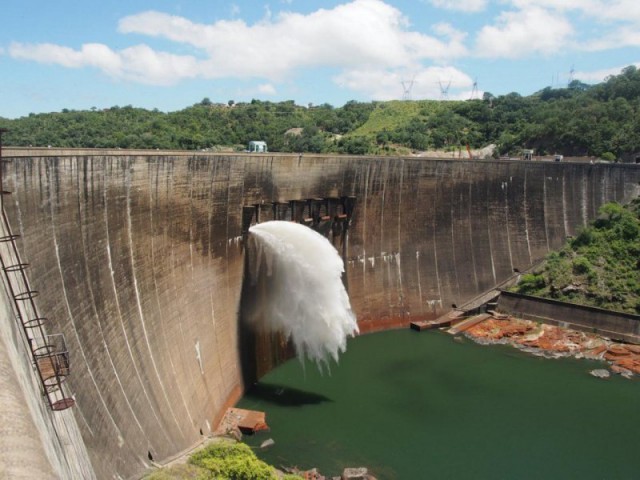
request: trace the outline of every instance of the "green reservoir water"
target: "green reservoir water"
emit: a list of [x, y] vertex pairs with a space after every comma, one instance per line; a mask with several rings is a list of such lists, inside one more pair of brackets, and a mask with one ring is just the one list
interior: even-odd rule
[[348, 350], [329, 374], [321, 375], [313, 364], [302, 365], [295, 358], [271, 372], [240, 401], [239, 407], [266, 411], [271, 431], [243, 437], [253, 447], [272, 437], [276, 444], [266, 449], [255, 449], [258, 456], [276, 466], [316, 467], [325, 475], [339, 475], [344, 467], [366, 466], [379, 480], [392, 479], [640, 479], [640, 382], [615, 376], [605, 380], [588, 375], [590, 370], [605, 366], [599, 362], [570, 359], [549, 360], [528, 355], [508, 346], [479, 346], [466, 339], [462, 343], [443, 333], [400, 330], [357, 337], [349, 342]]

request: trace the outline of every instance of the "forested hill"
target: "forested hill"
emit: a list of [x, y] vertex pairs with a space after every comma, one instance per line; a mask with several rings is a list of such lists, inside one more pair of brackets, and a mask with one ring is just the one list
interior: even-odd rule
[[485, 93], [482, 99], [462, 101], [399, 101], [363, 103], [352, 101], [339, 108], [326, 104], [304, 107], [289, 101], [276, 103], [254, 100], [249, 103], [213, 103], [207, 98], [180, 111], [168, 113], [129, 106], [81, 111], [64, 110], [56, 113], [34, 114], [14, 120], [0, 118], [0, 126], [11, 130], [3, 136], [5, 145], [22, 146], [150, 148], [169, 149], [244, 149], [249, 140], [266, 140], [271, 151], [298, 152], [330, 152], [360, 154], [407, 154], [413, 151], [479, 148], [491, 144], [497, 144], [496, 155], [518, 154], [523, 147], [535, 149], [537, 154], [562, 154], [568, 156], [595, 156], [608, 160], [627, 159], [640, 152], [640, 71], [632, 65], [602, 83], [591, 86], [575, 80], [565, 88], [546, 88], [530, 96], [522, 96], [516, 93], [498, 96]]

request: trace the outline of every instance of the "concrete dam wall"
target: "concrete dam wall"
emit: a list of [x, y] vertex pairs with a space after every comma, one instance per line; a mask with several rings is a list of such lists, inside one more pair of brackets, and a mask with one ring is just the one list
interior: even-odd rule
[[[245, 382], [238, 324], [244, 271], [243, 230], [253, 218], [249, 206], [260, 212], [260, 220], [304, 218], [313, 204], [326, 219], [342, 213], [345, 197], [354, 197], [349, 229], [332, 238], [345, 257], [347, 289], [362, 332], [408, 325], [411, 320], [437, 317], [536, 262], [594, 217], [600, 205], [609, 201], [625, 201], [639, 193], [640, 168], [630, 165], [581, 164], [281, 155], [154, 155], [16, 157], [3, 165], [4, 189], [14, 192], [3, 200], [24, 260], [31, 264], [29, 274], [40, 311], [52, 321], [51, 328], [64, 333], [70, 352], [72, 373], [68, 380], [75, 395], [74, 414], [98, 478], [133, 478], [154, 462], [162, 462], [197, 443], [214, 429], [225, 407], [239, 399]], [[275, 355], [267, 340], [251, 346], [260, 372], [271, 367]]]

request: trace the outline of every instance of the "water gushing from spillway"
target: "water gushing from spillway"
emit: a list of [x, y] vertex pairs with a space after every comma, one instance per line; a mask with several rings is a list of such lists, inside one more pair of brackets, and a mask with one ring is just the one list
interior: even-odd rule
[[249, 230], [252, 243], [250, 263], [251, 282], [255, 287], [254, 307], [248, 320], [258, 329], [281, 332], [292, 341], [297, 355], [301, 360], [306, 356], [320, 367], [332, 358], [337, 362], [339, 354], [346, 350], [347, 338], [358, 333], [358, 326], [340, 275], [344, 272], [344, 263], [332, 244], [323, 236], [310, 228], [297, 223], [281, 221], [270, 221], [252, 226]]

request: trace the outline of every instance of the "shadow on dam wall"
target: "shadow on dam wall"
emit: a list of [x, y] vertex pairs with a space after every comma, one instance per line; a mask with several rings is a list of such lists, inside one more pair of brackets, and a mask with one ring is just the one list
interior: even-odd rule
[[[238, 344], [238, 321], [244, 270], [242, 223], [243, 206], [312, 198], [354, 196], [356, 201], [344, 255], [350, 299], [362, 332], [405, 326], [413, 319], [433, 318], [506, 279], [516, 269], [523, 270], [577, 232], [608, 201], [625, 201], [639, 193], [640, 168], [630, 165], [583, 164], [280, 155], [157, 155], [16, 157], [2, 166], [6, 188], [14, 193], [4, 199], [7, 213], [19, 237], [18, 248], [30, 265], [30, 281], [39, 293], [38, 308], [52, 320], [52, 328], [65, 334], [71, 357], [72, 373], [69, 382], [77, 400], [73, 410], [98, 478], [136, 477], [153, 461], [163, 462], [200, 441], [213, 430], [226, 407], [242, 395], [242, 356]], [[269, 340], [263, 350], [268, 351], [274, 342]]]

